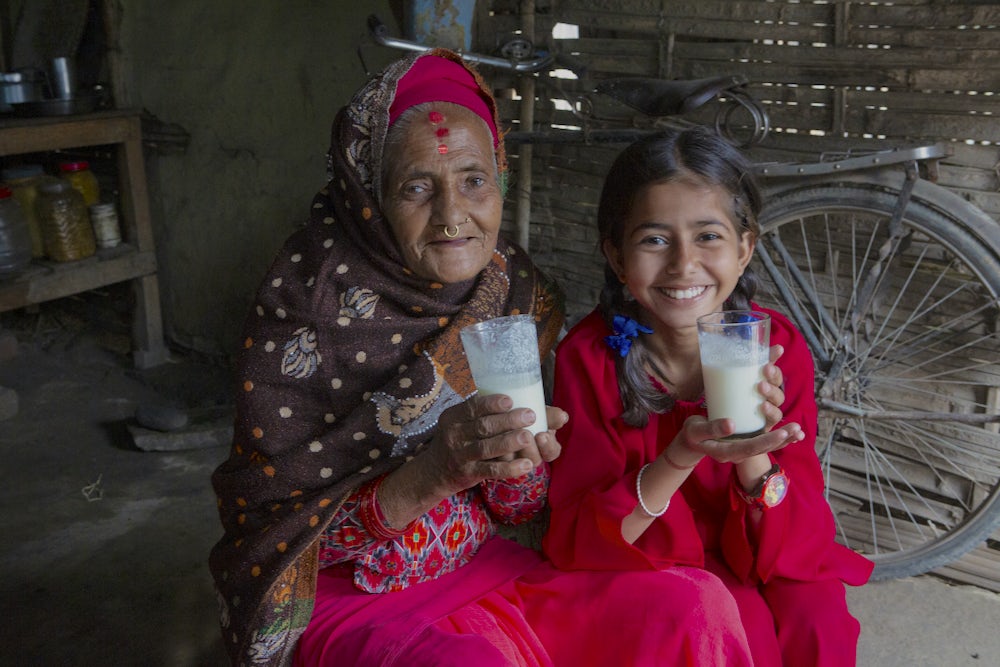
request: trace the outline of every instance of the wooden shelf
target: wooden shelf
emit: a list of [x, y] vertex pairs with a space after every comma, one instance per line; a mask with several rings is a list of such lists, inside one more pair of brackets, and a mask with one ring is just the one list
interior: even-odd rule
[[169, 356], [164, 343], [155, 251], [149, 207], [142, 142], [140, 117], [137, 112], [117, 110], [81, 115], [38, 118], [7, 118], [0, 120], [0, 156], [42, 152], [101, 145], [113, 145], [117, 148], [123, 245], [116, 248], [100, 251], [93, 257], [74, 262], [34, 262], [24, 274], [12, 280], [0, 282], [0, 312], [68, 296], [107, 285], [132, 280], [136, 295], [133, 322], [133, 360], [138, 368], [147, 368], [165, 362]]

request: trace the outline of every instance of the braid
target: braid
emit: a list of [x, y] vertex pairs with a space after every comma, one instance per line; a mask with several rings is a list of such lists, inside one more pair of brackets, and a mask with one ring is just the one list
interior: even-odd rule
[[[760, 281], [749, 264], [740, 277], [733, 291], [724, 304], [726, 309], [733, 310], [746, 310], [751, 308], [751, 302], [759, 287]], [[756, 217], [754, 211], [758, 204], [754, 201], [748, 201], [746, 196], [735, 195], [734, 200], [735, 217], [740, 223], [740, 229], [749, 230], [756, 236], [758, 228]], [[758, 194], [755, 190], [750, 190], [748, 196], [752, 198]]]
[[[649, 414], [669, 411], [673, 406], [674, 400], [670, 395], [660, 391], [651, 382], [648, 369], [653, 367], [654, 360], [641, 334], [633, 339], [629, 353], [624, 358], [619, 355], [614, 356], [619, 387], [619, 392], [623, 407], [622, 420], [632, 426], [641, 428], [648, 424]], [[638, 308], [634, 302], [627, 302], [624, 297], [624, 288], [610, 267], [605, 266], [605, 283], [600, 296], [600, 310], [609, 329], [616, 314], [624, 315], [633, 319], [638, 319]]]

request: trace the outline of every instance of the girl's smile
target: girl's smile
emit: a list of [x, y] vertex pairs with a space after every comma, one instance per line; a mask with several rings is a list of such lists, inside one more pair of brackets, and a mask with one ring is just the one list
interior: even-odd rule
[[614, 269], [631, 294], [656, 321], [653, 327], [659, 331], [693, 328], [698, 316], [722, 309], [752, 256], [754, 244], [749, 235], [739, 233], [731, 197], [722, 187], [706, 185], [691, 178], [654, 184], [639, 192], [626, 220], [621, 249], [606, 241], [605, 250]]

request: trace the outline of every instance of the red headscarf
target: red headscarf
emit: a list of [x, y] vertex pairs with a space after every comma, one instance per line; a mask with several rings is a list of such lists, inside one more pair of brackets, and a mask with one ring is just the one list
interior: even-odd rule
[[418, 59], [413, 66], [402, 78], [397, 85], [395, 97], [389, 109], [389, 121], [390, 127], [404, 111], [414, 106], [427, 102], [451, 102], [468, 108], [478, 114], [487, 124], [493, 136], [494, 148], [498, 145], [499, 139], [491, 108], [483, 90], [469, 70], [457, 62], [438, 56], [430, 55]]

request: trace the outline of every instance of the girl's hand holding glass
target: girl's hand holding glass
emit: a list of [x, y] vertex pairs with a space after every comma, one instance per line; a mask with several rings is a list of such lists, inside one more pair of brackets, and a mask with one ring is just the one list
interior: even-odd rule
[[664, 452], [667, 459], [678, 467], [694, 466], [704, 456], [709, 456], [719, 462], [739, 463], [753, 456], [779, 450], [789, 444], [802, 440], [806, 435], [798, 423], [787, 423], [777, 430], [772, 430], [784, 418], [780, 407], [784, 403], [783, 376], [781, 370], [775, 363], [784, 351], [780, 344], [770, 347], [770, 363], [763, 368], [764, 380], [757, 387], [766, 399], [762, 407], [766, 421], [765, 433], [746, 439], [724, 440], [735, 432], [731, 420], [721, 419], [710, 421], [699, 415], [691, 416], [686, 420], [682, 429]]

